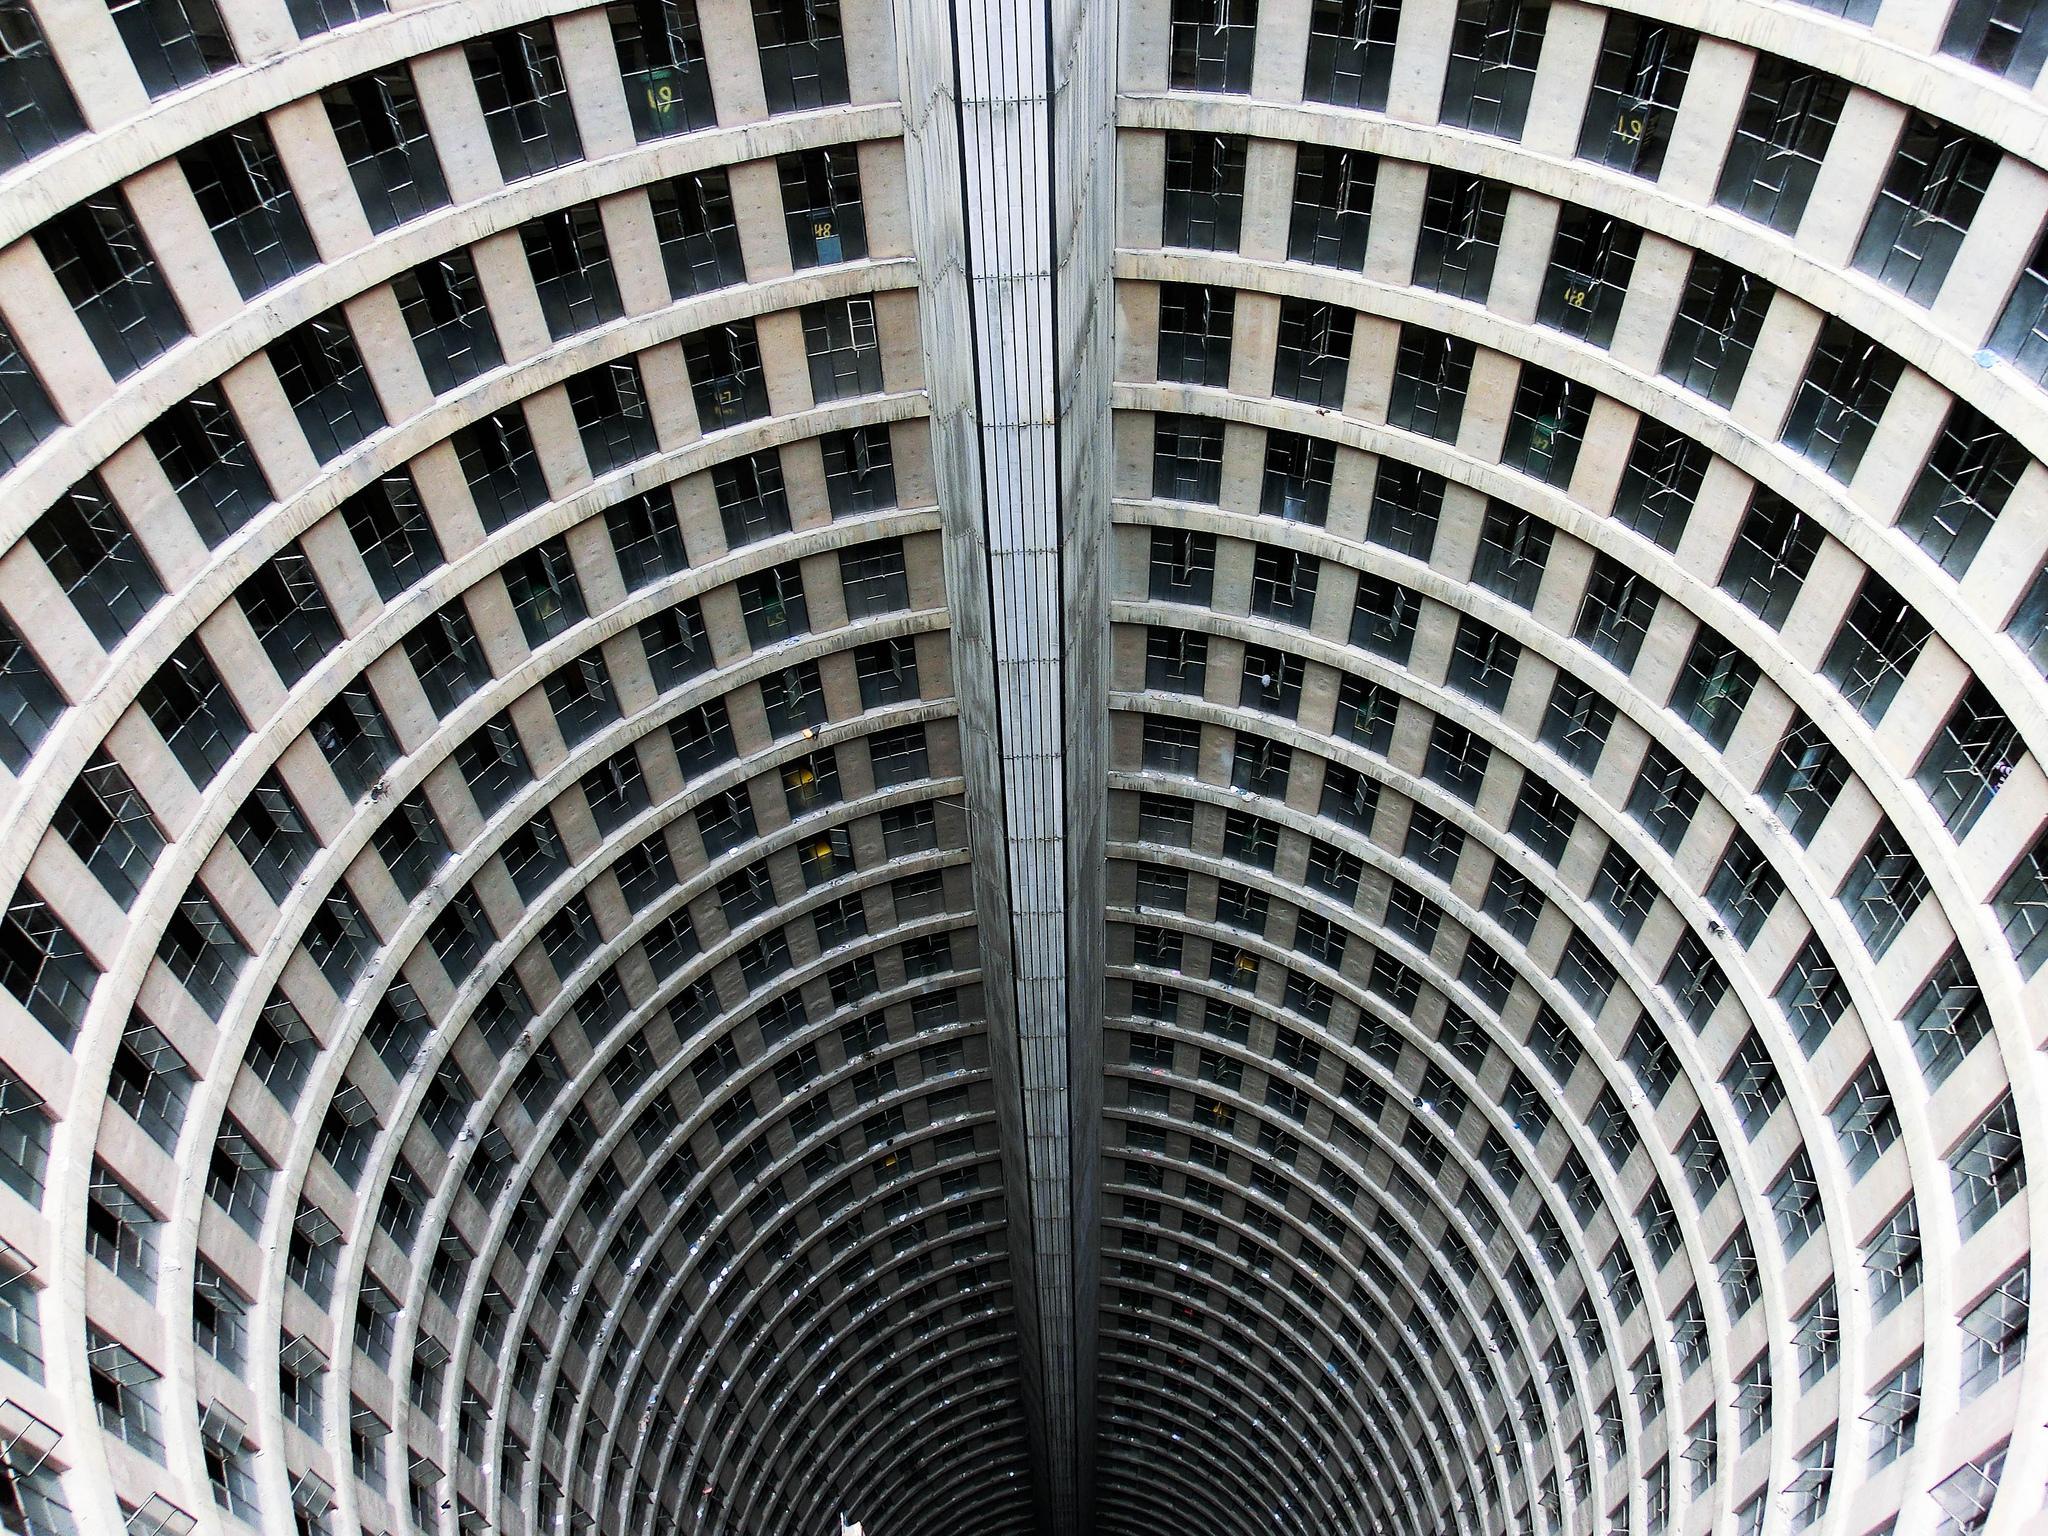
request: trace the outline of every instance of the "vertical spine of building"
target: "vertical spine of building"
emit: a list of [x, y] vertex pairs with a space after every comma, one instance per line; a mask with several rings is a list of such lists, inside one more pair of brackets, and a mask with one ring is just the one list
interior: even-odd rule
[[1086, 1497], [1093, 1345], [1096, 1124], [1099, 1117], [1103, 846], [1102, 746], [1107, 626], [1099, 561], [1108, 517], [1102, 454], [1108, 436], [1109, 202], [1113, 190], [1112, 85], [1112, 14], [1104, 7], [1011, 3], [958, 8], [931, 0], [904, 0], [901, 26], [913, 222], [923, 276], [936, 469], [945, 514], [965, 773], [979, 908], [987, 917], [989, 975], [1007, 1179], [1025, 1227], [1012, 1234], [1042, 1514], [1057, 1532], [1077, 1531]]

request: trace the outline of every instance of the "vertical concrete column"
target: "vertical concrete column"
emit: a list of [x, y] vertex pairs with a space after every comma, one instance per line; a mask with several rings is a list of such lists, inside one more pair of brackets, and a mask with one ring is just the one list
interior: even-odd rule
[[935, 470], [945, 527], [969, 827], [989, 982], [993, 1069], [997, 1082], [1040, 1519], [1054, 1533], [1079, 1532], [1089, 1501], [1103, 943], [1108, 628], [1104, 576], [1112, 474], [1109, 398], [1115, 186], [1113, 9], [1104, 0], [1004, 1], [984, 6], [898, 0], [912, 230], [920, 266]]
[[1007, 858], [1007, 815], [997, 737], [996, 666], [975, 358], [959, 342], [973, 327], [963, 186], [959, 91], [952, 12], [947, 0], [898, 0], [909, 223], [920, 274], [919, 321], [926, 354], [931, 457], [943, 524], [944, 565], [970, 850], [1006, 1206], [1012, 1217], [1009, 1245], [1018, 1330], [1023, 1407], [1040, 1529], [1048, 1528], [1050, 1479], [1041, 1296], [1033, 1223]]

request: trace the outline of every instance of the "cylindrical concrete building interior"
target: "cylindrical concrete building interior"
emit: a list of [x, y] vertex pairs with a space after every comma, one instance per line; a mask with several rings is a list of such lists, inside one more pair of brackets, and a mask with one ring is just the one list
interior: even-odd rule
[[2028, 1349], [2048, 1096], [2048, 5], [2026, 0], [329, 0], [0, 0], [0, 1530], [16, 1536], [829, 1536], [1412, 1536], [2006, 1536], [2048, 1530], [2048, 1364]]

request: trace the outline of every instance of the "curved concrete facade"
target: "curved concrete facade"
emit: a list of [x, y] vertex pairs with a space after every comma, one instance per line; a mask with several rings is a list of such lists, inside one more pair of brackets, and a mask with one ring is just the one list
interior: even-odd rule
[[2018, 1533], [2047, 1520], [2048, 1381], [2029, 1347], [2048, 953], [2048, 11], [1976, 0], [1583, 4], [1560, 0], [1168, 0], [943, 7], [929, 0], [633, 0], [592, 8], [338, 0], [9, 0], [0, 115], [0, 1530], [74, 1533], [804, 1533], [1153, 1533]]

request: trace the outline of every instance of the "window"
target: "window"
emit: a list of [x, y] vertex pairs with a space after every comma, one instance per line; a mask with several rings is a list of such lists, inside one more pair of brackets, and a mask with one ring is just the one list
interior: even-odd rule
[[873, 733], [868, 742], [873, 776], [877, 788], [889, 787], [930, 777], [924, 726], [914, 724], [889, 731]]
[[[1538, 322], [1601, 347], [1609, 346], [1622, 309], [1641, 238], [1641, 230], [1635, 225], [1569, 203], [1561, 211], [1538, 311]], [[1614, 12], [1609, 25], [1632, 18]]]
[[1505, 184], [1440, 167], [1430, 171], [1420, 228], [1415, 247], [1412, 283], [1483, 305], [1488, 292], [1503, 230], [1510, 189]]
[[672, 487], [662, 486], [612, 505], [605, 512], [606, 527], [626, 590], [631, 592], [687, 569], [688, 561], [676, 515]]
[[491, 678], [491, 672], [461, 599], [455, 598], [413, 628], [402, 643], [429, 703], [443, 718]]
[[777, 164], [792, 262], [799, 269], [865, 258], [868, 251], [858, 158], [854, 145], [840, 145], [779, 157]]
[[700, 608], [694, 600], [686, 599], [662, 609], [639, 627], [638, 633], [655, 687], [664, 693], [692, 677], [702, 674], [712, 663], [711, 649]]
[[60, 1042], [68, 1046], [82, 1021], [100, 971], [62, 922], [28, 885], [19, 885], [0, 922], [0, 982]]
[[226, 833], [274, 900], [283, 902], [320, 848], [294, 801], [273, 769], [265, 774], [229, 820]]
[[864, 296], [802, 307], [802, 318], [813, 398], [819, 403], [880, 392], [885, 386], [874, 298]]
[[725, 169], [714, 168], [652, 184], [647, 187], [671, 296], [678, 299], [745, 281], [745, 267]]
[[1272, 392], [1276, 398], [1295, 400], [1329, 409], [1342, 408], [1355, 323], [1355, 312], [1340, 306], [1283, 297], [1281, 304]]
[[1524, 609], [1530, 608], [1540, 585], [1554, 535], [1551, 525], [1527, 511], [1497, 501], [1490, 502], [1482, 525], [1471, 576], [1472, 581]]
[[4, 78], [6, 106], [0, 108], [0, 169], [11, 169], [84, 131], [75, 102], [34, 15], [24, 0], [6, 0], [0, 7], [0, 31], [7, 39], [4, 58], [0, 58], [0, 78]]
[[1980, 1120], [1977, 1127], [1949, 1156], [1959, 1227], [1965, 1239], [1981, 1229], [2026, 1187], [2026, 1174], [2021, 1145], [2018, 1112], [2008, 1093]]
[[2030, 461], [2024, 448], [1970, 406], [1959, 401], [1952, 405], [1944, 427], [1900, 514], [1898, 526], [1951, 576], [1962, 577]]
[[36, 239], [53, 273], [108, 370], [116, 380], [125, 378], [188, 335], [186, 324], [123, 194], [110, 189], [47, 220], [36, 233]]
[[1802, 1050], [1810, 1055], [1820, 1047], [1848, 1004], [1847, 990], [1836, 966], [1818, 937], [1809, 939], [1794, 958], [1774, 992], [1775, 999]]
[[1916, 779], [1954, 837], [1961, 840], [2010, 775], [2025, 750], [2016, 729], [1981, 683], [1973, 681], [1948, 717], [1916, 773]]
[[123, 909], [132, 905], [166, 840], [125, 771], [102, 748], [93, 754], [64, 795], [51, 825]]
[[422, 788], [401, 800], [372, 836], [373, 845], [385, 863], [396, 887], [408, 901], [418, 896], [451, 852]]
[[1257, 0], [1173, 0], [1170, 21], [1170, 83], [1172, 88], [1244, 94], [1250, 90], [1258, 11]]
[[0, 468], [11, 468], [32, 452], [60, 424], [55, 409], [29, 365], [4, 327], [0, 327]]
[[1205, 690], [1207, 650], [1207, 637], [1201, 634], [1155, 627], [1147, 630], [1146, 687], [1166, 692], [1200, 696]]
[[162, 584], [121, 512], [96, 474], [71, 487], [31, 526], [28, 538], [96, 638], [110, 650], [137, 625], [163, 594]]
[[623, 310], [599, 207], [592, 201], [538, 216], [518, 228], [551, 337], [559, 339], [621, 317]]
[[716, 119], [709, 68], [694, 0], [625, 0], [606, 9], [634, 131], [640, 142], [714, 126]]
[[849, 91], [838, 0], [754, 0], [753, 15], [762, 77], [770, 114], [847, 103]]
[[1947, 1517], [1942, 1526], [1943, 1536], [1973, 1536], [1987, 1528], [1992, 1507], [2005, 1469], [2008, 1445], [2002, 1444], [1968, 1462], [1933, 1486], [1929, 1493]]
[[2008, 633], [2044, 674], [2048, 677], [2048, 567], [2044, 567], [2022, 598], [2018, 608], [2008, 625]]
[[260, 1237], [274, 1165], [229, 1116], [223, 1118], [210, 1161], [206, 1189], [206, 1197], [252, 1238]]
[[[39, 1206], [45, 1190], [52, 1123], [43, 1100], [11, 1073], [0, 1067], [0, 1181], [31, 1205]], [[19, 1275], [0, 1269], [0, 1294], [18, 1285]], [[4, 1326], [0, 1325], [0, 1355], [10, 1338]], [[0, 1262], [15, 1258], [12, 1250], [0, 1255]]]
[[1937, 1087], [1991, 1031], [1990, 1015], [1971, 969], [1959, 950], [1951, 950], [1902, 1013], [1901, 1021], [1930, 1088]]
[[299, 38], [306, 39], [388, 11], [386, 0], [287, 0], [287, 8]]
[[1577, 154], [1613, 169], [1655, 180], [1659, 175], [1698, 39], [1690, 31], [1622, 12], [1609, 12]]
[[1320, 561], [1315, 557], [1284, 548], [1260, 545], [1255, 552], [1249, 609], [1255, 615], [1307, 628], [1312, 619]]
[[1301, 658], [1269, 647], [1247, 646], [1244, 651], [1242, 676], [1239, 697], [1239, 706], [1290, 719], [1297, 717], [1306, 665]]
[[451, 439], [474, 504], [487, 531], [495, 531], [548, 500], [549, 494], [523, 411], [516, 402], [457, 431]]
[[536, 649], [588, 617], [566, 541], [558, 536], [505, 563], [504, 574], [505, 585], [528, 645]]
[[97, 1327], [88, 1324], [86, 1357], [91, 1391], [100, 1427], [109, 1435], [124, 1442], [154, 1460], [164, 1460], [156, 1390], [161, 1374]]
[[1782, 880], [1749, 835], [1738, 830], [1732, 835], [1706, 893], [1708, 901], [1718, 911], [1740, 943], [1747, 945], [1757, 937], [1782, 891]]
[[1940, 50], [2026, 88], [2034, 83], [2048, 54], [2048, 16], [2020, 0], [1963, 0], [1952, 9]]
[[1615, 705], [1589, 683], [1567, 673], [1560, 673], [1553, 683], [1539, 738], [1579, 771], [1590, 775], [1601, 756], [1616, 713]]
[[907, 637], [896, 637], [859, 648], [855, 653], [855, 667], [864, 709], [873, 709], [892, 703], [914, 700], [920, 697], [915, 643]]
[[383, 232], [447, 204], [449, 196], [409, 69], [403, 63], [327, 88], [321, 96], [362, 207], [373, 231]]
[[1846, 83], [1828, 74], [1774, 55], [1758, 54], [1755, 59], [1748, 90], [1716, 194], [1716, 202], [1788, 235], [1797, 229], [1849, 92]]
[[1220, 497], [1224, 425], [1219, 419], [1162, 412], [1154, 416], [1153, 490], [1155, 497], [1215, 504]]
[[317, 459], [328, 463], [386, 424], [386, 418], [345, 317], [338, 307], [317, 316], [270, 343], [269, 356], [285, 394]]
[[239, 61], [213, 0], [114, 0], [108, 7], [126, 50], [151, 98], [161, 98], [236, 65]]
[[1720, 576], [1719, 587], [1774, 628], [1783, 626], [1824, 538], [1818, 525], [1777, 494], [1759, 485]]
[[827, 713], [822, 685], [816, 663], [806, 662], [768, 675], [760, 685], [763, 704], [771, 731], [778, 738], [825, 723]]
[[566, 744], [576, 746], [619, 717], [619, 709], [601, 653], [593, 650], [556, 669], [543, 682], [544, 691]]
[[1776, 289], [1731, 263], [1706, 253], [1695, 253], [1660, 368], [1664, 375], [1724, 408], [1732, 405]]
[[[472, 259], [466, 250], [457, 249], [393, 277], [392, 288], [430, 387], [442, 394], [502, 364], [502, 354]], [[516, 404], [500, 414], [517, 415]]]
[[66, 703], [20, 639], [0, 619], [0, 755], [17, 773], [28, 761], [32, 753], [63, 712]]
[[254, 458], [224, 394], [204, 390], [171, 407], [144, 429], [144, 436], [198, 533], [209, 546], [217, 547], [273, 500], [268, 483]]
[[643, 771], [634, 748], [629, 746], [616, 752], [582, 777], [579, 782], [593, 820], [601, 834], [610, 835], [645, 808], [650, 801]]
[[739, 458], [729, 459], [713, 468], [713, 484], [729, 549], [736, 548], [791, 530], [779, 455], [771, 449]]
[[157, 1258], [157, 1233], [162, 1220], [95, 1158], [88, 1192], [86, 1252], [146, 1299], [154, 1299]]
[[1829, 1119], [1841, 1144], [1852, 1178], [1861, 1179], [1900, 1135], [1900, 1124], [1887, 1083], [1874, 1057], [1852, 1078], [1829, 1111]]
[[692, 334], [683, 339], [683, 351], [701, 428], [708, 433], [768, 414], [768, 399], [754, 324], [749, 319]]
[[1595, 393], [1589, 385], [1532, 364], [1523, 365], [1500, 462], [1559, 488], [1568, 484], [1585, 436]]
[[196, 883], [189, 890], [165, 928], [157, 950], [158, 959], [212, 1017], [219, 1019], [239, 974], [251, 952]]
[[248, 1334], [247, 1316], [251, 1303], [203, 1254], [196, 1262], [193, 1289], [193, 1316], [194, 1340], [199, 1349], [232, 1371], [240, 1371], [245, 1363]]
[[1802, 1148], [1795, 1152], [1768, 1192], [1781, 1240], [1788, 1254], [1797, 1253], [1824, 1221], [1819, 1187], [1809, 1154]]
[[1241, 137], [1173, 132], [1166, 138], [1163, 244], [1198, 249], [1235, 251], [1238, 246], [1244, 187], [1245, 142]]
[[1305, 99], [1378, 112], [1386, 109], [1402, 0], [1314, 0], [1311, 10], [1307, 63], [1303, 94]]
[[1498, 713], [1506, 699], [1521, 657], [1521, 645], [1484, 622], [1468, 615], [1459, 618], [1446, 677], [1449, 687]]
[[2044, 233], [2026, 264], [1987, 344], [1988, 350], [2011, 361], [2014, 367], [2038, 383], [2048, 382], [2048, 233]]
[[1851, 480], [1904, 367], [1898, 357], [1832, 316], [1823, 326], [1779, 440], [1844, 484]]
[[1637, 431], [1612, 510], [1614, 518], [1667, 551], [1677, 548], [1696, 500], [1711, 455], [1702, 445], [1646, 415], [1639, 419]]
[[1469, 803], [1476, 803], [1491, 758], [1491, 749], [1484, 739], [1449, 720], [1439, 717], [1433, 727], [1424, 764], [1424, 778]]
[[1476, 349], [1471, 342], [1418, 327], [1403, 324], [1388, 409], [1388, 425], [1447, 442], [1457, 435]]
[[1658, 602], [1658, 589], [1641, 575], [1606, 556], [1596, 556], [1574, 626], [1574, 636], [1625, 674], [1632, 668]]
[[[1312, 144], [1298, 146], [1288, 247], [1288, 259], [1358, 271], [1364, 267], [1378, 164], [1377, 157], [1367, 152], [1338, 149]], [[1235, 223], [1229, 248], [1236, 248]], [[1320, 16], [1329, 0], [1315, 8]], [[1360, 4], [1371, 5], [1375, 0], [1359, 0]]]
[[200, 142], [180, 154], [178, 159], [215, 241], [244, 299], [250, 299], [318, 261], [316, 250], [266, 127], [251, 121]]
[[2000, 153], [1984, 140], [1919, 112], [1910, 113], [1887, 176], [1865, 225], [1852, 265], [1922, 306], [1931, 306], [1997, 167]]
[[1705, 624], [1697, 630], [1668, 706], [1715, 748], [1725, 750], [1734, 734], [1761, 674], [1758, 667], [1744, 652]]
[[538, 21], [466, 43], [465, 50], [501, 175], [509, 183], [582, 159], [583, 152], [551, 22]]
[[1545, 0], [1459, 0], [1440, 110], [1441, 122], [1518, 141], [1530, 101], [1548, 10]]
[[1453, 878], [1465, 844], [1465, 834], [1454, 823], [1418, 804], [1412, 810], [1403, 850], [1403, 858], [1448, 885]]
[[[1751, 1237], [1745, 1225], [1740, 1227], [1716, 1256], [1716, 1268], [1730, 1314], [1739, 1318], [1755, 1306], [1761, 1294], [1761, 1276]], [[1769, 1425], [1770, 1415], [1768, 1357], [1766, 1353], [1737, 1381], [1737, 1405], [1743, 1419], [1743, 1444], [1752, 1444]], [[1756, 1389], [1760, 1382], [1762, 1390], [1760, 1398]]]
[[2030, 1277], [2024, 1262], [2007, 1273], [1993, 1289], [1961, 1315], [1959, 1321], [1965, 1336], [1962, 1365], [1962, 1396], [1966, 1403], [2012, 1372], [2024, 1361], [2027, 1352], [2030, 1306]]
[[215, 668], [196, 640], [188, 640], [173, 653], [157, 673], [139, 692], [136, 700], [197, 787], [204, 787], [225, 764], [248, 734], [248, 727]]
[[374, 697], [365, 686], [347, 686], [310, 723], [308, 732], [327, 760], [346, 796], [359, 800], [400, 756], [386, 721]]
[[1157, 528], [1151, 531], [1149, 596], [1155, 600], [1188, 603], [1198, 606], [1209, 605], [1216, 562], [1216, 538], [1212, 534]]
[[851, 619], [910, 608], [911, 600], [901, 540], [891, 539], [843, 550], [840, 555], [841, 586], [847, 613]]
[[1577, 823], [1577, 810], [1563, 794], [1539, 778], [1530, 775], [1525, 777], [1510, 821], [1510, 829], [1516, 837], [1550, 864], [1557, 865]]
[[880, 424], [826, 434], [820, 440], [829, 506], [834, 518], [883, 509], [897, 505], [897, 492], [890, 429]]
[[681, 769], [687, 777], [694, 777], [732, 758], [736, 750], [727, 714], [721, 700], [679, 714], [670, 727], [671, 740], [677, 753]]
[[1160, 379], [1222, 388], [1228, 384], [1235, 292], [1226, 288], [1170, 283], [1161, 285], [1156, 375]]
[[[1329, 488], [1337, 470], [1337, 444], [1302, 434], [1276, 431], [1266, 433], [1266, 466], [1260, 480], [1260, 513], [1289, 522], [1311, 522], [1320, 527], [1329, 513]], [[1216, 493], [1221, 495], [1221, 454], [1223, 450], [1223, 423], [1214, 424], [1219, 462]]]
[[410, 474], [403, 468], [383, 475], [341, 505], [341, 515], [381, 598], [389, 601], [415, 585], [443, 563], [443, 552]]
[[1783, 737], [1758, 790], [1803, 847], [1809, 843], [1850, 774], [1845, 760], [1817, 724], [1798, 714]]
[[736, 585], [750, 643], [756, 650], [810, 631], [810, 625], [800, 563], [791, 561], [745, 577]]
[[1822, 672], [1837, 686], [1866, 722], [1875, 726], [1882, 718], [1932, 631], [1927, 621], [1881, 577], [1867, 573], [1857, 597], [1822, 665]]
[[566, 381], [568, 399], [592, 474], [601, 477], [659, 451], [653, 418], [636, 360], [625, 358], [598, 365]]

